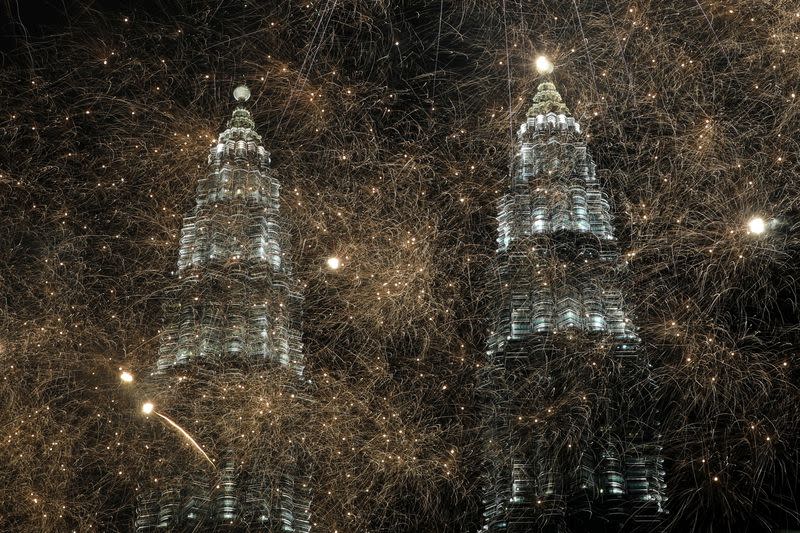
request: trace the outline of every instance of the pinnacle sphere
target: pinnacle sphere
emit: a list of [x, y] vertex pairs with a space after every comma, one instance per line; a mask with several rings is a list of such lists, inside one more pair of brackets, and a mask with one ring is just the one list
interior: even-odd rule
[[758, 235], [764, 233], [766, 229], [766, 224], [762, 217], [753, 217], [748, 223], [748, 228], [751, 233]]
[[541, 74], [549, 74], [553, 72], [554, 67], [551, 61], [545, 55], [541, 55], [536, 58], [535, 64], [537, 71]]
[[236, 87], [233, 93], [234, 98], [240, 102], [248, 101], [251, 95], [250, 91], [248, 87], [244, 85], [239, 85], [241, 86]]

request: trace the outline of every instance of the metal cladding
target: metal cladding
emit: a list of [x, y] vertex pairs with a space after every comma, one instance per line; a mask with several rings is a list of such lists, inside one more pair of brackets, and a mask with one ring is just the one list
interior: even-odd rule
[[[234, 94], [239, 104], [209, 155], [207, 175], [198, 181], [195, 207], [184, 217], [177, 268], [178, 283], [170, 290], [165, 307], [167, 326], [163, 332], [154, 377], [166, 381], [177, 372], [195, 372], [209, 382], [224, 373], [244, 373], [279, 367], [290, 369], [296, 376], [298, 388], [305, 384], [301, 329], [303, 296], [297, 281], [292, 276], [279, 214], [280, 185], [270, 168], [270, 154], [264, 148], [249, 111], [241, 106], [250, 96], [249, 90], [239, 86]], [[284, 533], [309, 533], [311, 495], [308, 474], [294, 451], [292, 464], [280, 466], [267, 464], [243, 465], [229, 449], [226, 458], [214, 473], [183, 473], [155, 489], [143, 491], [138, 501], [135, 525], [136, 532], [231, 529], [253, 531], [280, 531]]]
[[[611, 203], [602, 189], [580, 125], [570, 113], [553, 83], [541, 83], [525, 121], [519, 128], [509, 188], [499, 203], [497, 264], [500, 278], [496, 319], [488, 343], [485, 383], [487, 430], [485, 447], [487, 469], [483, 531], [504, 532], [562, 531], [611, 526], [628, 531], [653, 527], [664, 513], [665, 483], [657, 423], [653, 421], [655, 387], [649, 376], [649, 363], [618, 287], [622, 268], [612, 222]], [[569, 405], [576, 390], [584, 391], [579, 407], [559, 421], [567, 428], [545, 419], [552, 406]], [[600, 356], [606, 372], [601, 379], [596, 362], [586, 359]], [[603, 378], [602, 390], [591, 390]]]

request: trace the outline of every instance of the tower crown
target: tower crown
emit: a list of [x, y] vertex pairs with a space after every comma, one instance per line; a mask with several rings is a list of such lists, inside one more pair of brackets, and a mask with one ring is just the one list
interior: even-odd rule
[[533, 99], [533, 103], [527, 112], [527, 117], [534, 117], [538, 115], [545, 115], [552, 112], [558, 114], [571, 115], [569, 109], [563, 100], [555, 85], [551, 82], [544, 82], [538, 85], [537, 92]]
[[255, 130], [255, 125], [250, 112], [243, 104], [249, 99], [251, 94], [249, 89], [245, 85], [240, 85], [233, 91], [233, 95], [238, 104], [227, 123], [227, 129], [219, 135], [219, 142], [223, 143], [229, 140], [238, 140], [253, 141], [257, 143], [261, 143], [261, 137]]

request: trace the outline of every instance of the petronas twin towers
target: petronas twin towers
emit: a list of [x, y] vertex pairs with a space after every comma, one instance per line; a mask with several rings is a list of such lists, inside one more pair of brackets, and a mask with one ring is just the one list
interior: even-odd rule
[[[485, 453], [484, 530], [500, 532], [635, 530], [638, 526], [651, 530], [664, 512], [665, 483], [650, 365], [615, 281], [620, 267], [608, 198], [601, 189], [583, 133], [552, 83], [542, 83], [518, 135], [518, 148], [513, 161], [510, 187], [500, 202], [497, 262], [499, 279], [493, 329], [488, 342], [486, 370], [481, 387], [485, 394]], [[302, 292], [293, 278], [281, 228], [279, 182], [270, 169], [270, 160], [245, 104], [250, 92], [241, 86], [233, 93], [239, 103], [209, 157], [208, 174], [198, 182], [196, 205], [184, 218], [178, 262], [178, 280], [165, 306], [167, 320], [153, 377], [156, 384], [187, 372], [211, 382], [226, 372], [267, 371], [282, 367], [290, 370], [300, 390], [307, 384], [301, 336]], [[312, 482], [308, 462], [299, 450], [281, 464], [240, 461], [232, 444], [214, 473], [193, 474], [141, 491], [136, 512], [135, 531], [257, 531], [304, 533], [311, 531]]]

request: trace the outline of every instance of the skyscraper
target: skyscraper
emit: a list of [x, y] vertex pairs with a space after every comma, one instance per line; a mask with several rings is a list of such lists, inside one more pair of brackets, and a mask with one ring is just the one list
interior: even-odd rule
[[[163, 332], [153, 379], [157, 386], [168, 386], [170, 381], [190, 374], [197, 383], [212, 382], [226, 376], [284, 368], [294, 375], [298, 391], [305, 385], [301, 332], [302, 294], [286, 255], [279, 211], [280, 183], [270, 168], [270, 153], [264, 149], [249, 111], [244, 106], [251, 93], [242, 85], [233, 92], [238, 104], [209, 156], [207, 175], [198, 181], [195, 207], [184, 217], [177, 268], [178, 282], [170, 289], [165, 307], [167, 326]], [[215, 468], [186, 473], [141, 492], [137, 507], [136, 532], [215, 530], [279, 531], [283, 533], [308, 533], [310, 529], [310, 491], [308, 473], [298, 450], [291, 464], [278, 465], [259, 460], [241, 461], [233, 444], [226, 444], [223, 437], [213, 435], [221, 456]]]
[[498, 278], [496, 318], [488, 343], [484, 389], [486, 401], [486, 489], [484, 495], [484, 531], [500, 532], [633, 530], [653, 527], [664, 513], [665, 487], [653, 384], [648, 356], [628, 314], [619, 283], [623, 270], [613, 227], [609, 199], [603, 191], [583, 132], [552, 82], [540, 83], [525, 121], [518, 130], [509, 188], [499, 203], [497, 257]]

